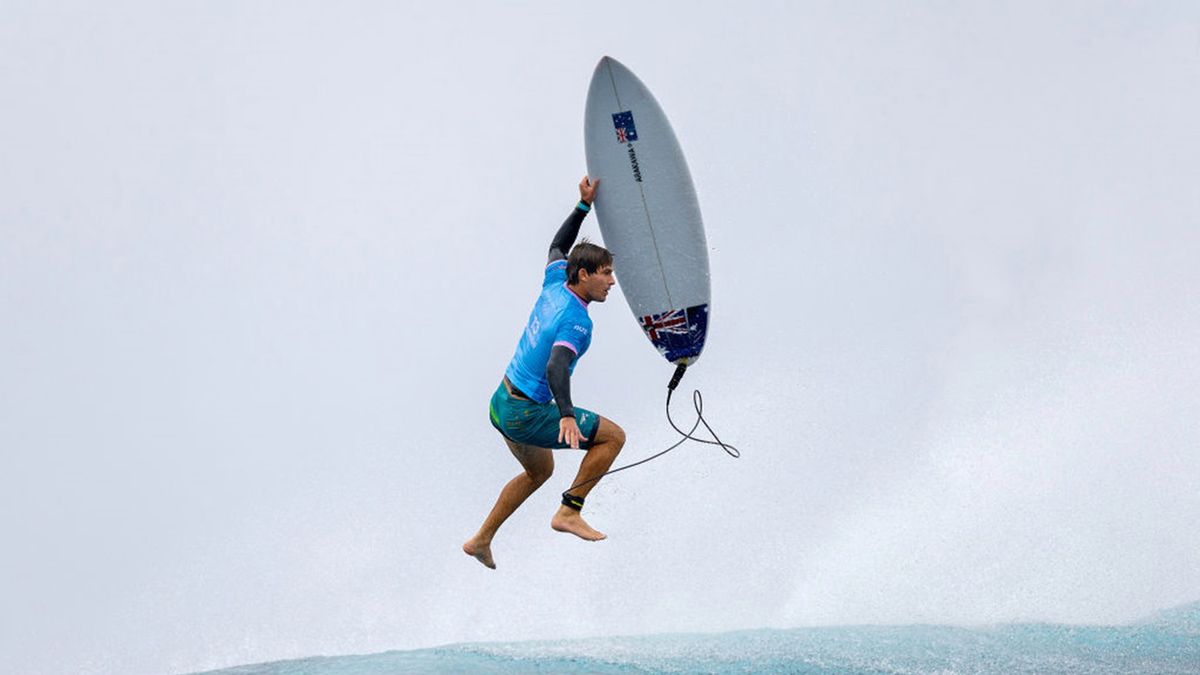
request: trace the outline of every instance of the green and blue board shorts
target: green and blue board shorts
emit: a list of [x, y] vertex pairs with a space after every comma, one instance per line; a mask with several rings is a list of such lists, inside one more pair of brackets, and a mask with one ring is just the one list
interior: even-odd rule
[[[558, 440], [560, 415], [557, 405], [552, 401], [541, 403], [510, 394], [502, 381], [491, 398], [489, 409], [491, 424], [505, 437], [517, 443], [539, 447], [562, 449], [571, 446]], [[592, 411], [575, 406], [576, 424], [584, 438], [580, 443], [580, 449], [590, 448], [598, 432], [600, 416]]]

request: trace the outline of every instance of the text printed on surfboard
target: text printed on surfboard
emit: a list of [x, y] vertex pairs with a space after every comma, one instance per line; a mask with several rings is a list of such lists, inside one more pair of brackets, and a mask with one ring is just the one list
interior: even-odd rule
[[643, 182], [633, 142], [639, 139], [631, 110], [612, 114], [618, 143], [626, 145], [635, 182]]

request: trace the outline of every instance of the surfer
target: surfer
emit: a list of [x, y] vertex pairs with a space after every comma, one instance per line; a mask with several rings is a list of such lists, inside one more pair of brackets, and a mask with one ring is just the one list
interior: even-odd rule
[[551, 242], [540, 295], [519, 340], [516, 351], [489, 403], [490, 420], [524, 470], [507, 483], [477, 533], [464, 543], [462, 551], [495, 570], [490, 545], [500, 525], [553, 474], [554, 465], [552, 449], [572, 448], [586, 450], [573, 487], [565, 494], [551, 521], [552, 528], [593, 542], [607, 536], [589, 525], [580, 515], [585, 498], [596, 482], [586, 480], [606, 473], [623, 446], [626, 434], [619, 426], [589, 410], [571, 404], [570, 374], [591, 343], [592, 324], [587, 311], [590, 302], [604, 302], [614, 282], [611, 252], [584, 239], [572, 249], [582, 223], [589, 211], [599, 182], [584, 176], [579, 185], [580, 199]]

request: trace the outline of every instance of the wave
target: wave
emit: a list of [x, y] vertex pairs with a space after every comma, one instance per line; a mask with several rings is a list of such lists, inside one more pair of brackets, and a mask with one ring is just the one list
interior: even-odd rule
[[574, 640], [459, 644], [434, 648], [355, 656], [321, 657], [242, 666], [209, 672], [204, 675], [379, 675], [395, 673], [736, 673], [759, 672], [816, 673], [1071, 673], [1087, 674], [1144, 672], [1185, 674], [1200, 672], [1200, 606], [1199, 602], [1168, 610], [1126, 627], [1047, 624], [1012, 624], [972, 628], [941, 626], [852, 626], [817, 628], [748, 630], [711, 635], [694, 634], [616, 637]]

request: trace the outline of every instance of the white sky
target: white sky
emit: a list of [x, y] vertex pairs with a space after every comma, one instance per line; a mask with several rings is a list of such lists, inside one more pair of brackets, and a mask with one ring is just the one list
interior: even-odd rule
[[[1123, 621], [1200, 597], [1200, 295], [1200, 11], [1192, 3], [881, 3], [654, 4], [628, 3], [49, 3], [6, 0], [0, 13], [0, 671], [169, 673], [299, 656], [403, 649], [455, 642], [872, 622]], [[714, 295], [709, 346], [683, 385], [704, 390], [706, 415], [743, 459], [693, 445], [601, 484], [589, 500], [589, 517], [611, 540], [593, 545], [550, 532], [547, 522], [578, 461], [560, 452], [556, 477], [501, 529], [492, 573], [458, 551], [517, 467], [486, 420], [486, 405], [535, 297], [548, 240], [573, 204], [583, 167], [582, 111], [591, 69], [605, 53], [624, 62], [656, 92], [688, 155], [708, 227]], [[592, 310], [597, 335], [573, 382], [577, 401], [620, 422], [628, 430], [627, 462], [673, 443], [661, 411], [670, 372], [617, 296]]]

